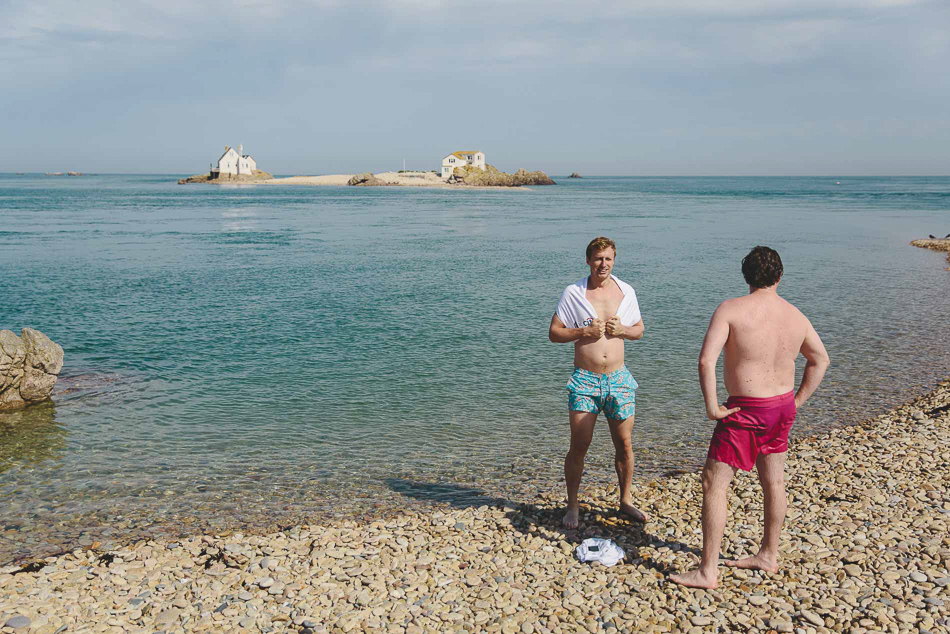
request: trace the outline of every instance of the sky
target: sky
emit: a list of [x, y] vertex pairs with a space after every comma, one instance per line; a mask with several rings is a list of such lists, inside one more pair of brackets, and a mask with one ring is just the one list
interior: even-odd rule
[[619, 1], [251, 0], [204, 3], [179, 0], [0, 0], [0, 172], [64, 171], [189, 174], [203, 172], [230, 145], [241, 144], [263, 170], [277, 174], [325, 174], [402, 169], [439, 169], [442, 156], [456, 150], [482, 150], [488, 162], [506, 171], [542, 169], [550, 174], [626, 175], [949, 175], [950, 159], [950, 2], [943, 0], [671, 0]]

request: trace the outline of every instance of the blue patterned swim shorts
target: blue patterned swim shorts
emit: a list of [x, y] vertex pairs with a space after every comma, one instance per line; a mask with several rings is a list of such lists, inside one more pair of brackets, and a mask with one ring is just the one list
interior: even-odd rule
[[569, 410], [597, 413], [603, 412], [608, 419], [621, 421], [635, 415], [635, 390], [639, 386], [625, 365], [618, 370], [608, 374], [599, 374], [576, 367], [566, 387], [569, 393]]

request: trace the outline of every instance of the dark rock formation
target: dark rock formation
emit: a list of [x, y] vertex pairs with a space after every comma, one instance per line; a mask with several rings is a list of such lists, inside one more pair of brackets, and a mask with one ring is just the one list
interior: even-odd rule
[[567, 178], [574, 178], [579, 179], [583, 177], [579, 174], [580, 173], [574, 172]]
[[0, 409], [9, 409], [43, 401], [49, 398], [63, 364], [63, 349], [41, 332], [28, 328], [23, 328], [19, 338], [10, 330], [0, 330]]

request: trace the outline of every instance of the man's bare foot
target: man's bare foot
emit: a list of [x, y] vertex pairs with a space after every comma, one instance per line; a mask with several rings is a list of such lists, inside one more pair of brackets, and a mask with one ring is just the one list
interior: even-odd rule
[[774, 573], [778, 572], [777, 559], [766, 558], [759, 553], [754, 556], [749, 557], [738, 560], [726, 560], [722, 561], [723, 565], [734, 568], [762, 570], [767, 572]]
[[711, 577], [707, 575], [700, 569], [699, 568], [684, 574], [671, 575], [670, 580], [680, 585], [687, 587], [710, 589], [714, 589], [718, 587], [718, 575], [714, 573]]
[[568, 529], [577, 529], [579, 522], [579, 506], [571, 507], [569, 506], [566, 513], [563, 518], [562, 522], [564, 527]]
[[648, 522], [650, 518], [646, 513], [638, 509], [629, 503], [621, 502], [620, 509], [621, 514], [625, 515], [637, 522], [644, 523]]

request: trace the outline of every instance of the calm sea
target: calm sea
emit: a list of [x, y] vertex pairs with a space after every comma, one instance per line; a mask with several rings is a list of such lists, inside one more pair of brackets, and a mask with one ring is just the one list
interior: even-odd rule
[[[950, 178], [585, 178], [531, 190], [453, 191], [400, 188], [178, 186], [170, 175], [59, 177], [0, 175], [0, 329], [38, 328], [64, 347], [66, 359], [53, 404], [0, 415], [0, 561], [46, 554], [69, 546], [152, 534], [278, 523], [303, 517], [375, 515], [410, 504], [476, 504], [495, 498], [522, 500], [559, 484], [568, 433], [565, 384], [571, 371], [572, 347], [548, 342], [547, 327], [562, 288], [585, 274], [584, 247], [593, 236], [608, 235], [620, 245], [614, 272], [637, 289], [646, 327], [644, 340], [627, 344], [626, 361], [640, 384], [634, 442], [641, 477], [700, 465], [710, 433], [696, 379], [696, 358], [709, 316], [721, 299], [745, 292], [738, 261], [756, 243], [779, 250], [787, 272], [779, 290], [807, 314], [826, 343], [833, 363], [825, 382], [800, 416], [795, 433], [803, 435], [872, 415], [950, 374], [950, 280], [943, 254], [908, 247], [912, 238], [950, 232]], [[602, 423], [591, 451], [587, 481], [613, 479], [608, 432]]]

